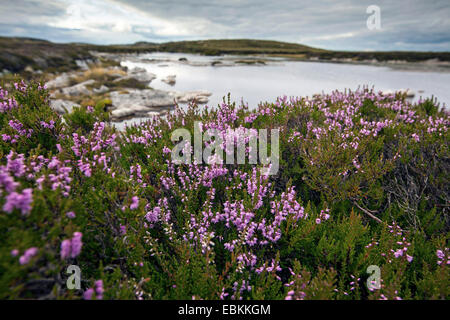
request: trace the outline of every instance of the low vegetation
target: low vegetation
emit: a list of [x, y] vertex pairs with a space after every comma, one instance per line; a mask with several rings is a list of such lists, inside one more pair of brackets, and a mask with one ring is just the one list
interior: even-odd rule
[[[62, 117], [51, 110], [47, 90], [37, 83], [27, 84], [19, 81], [10, 92], [0, 91], [0, 298], [101, 299], [449, 299], [449, 174], [449, 114], [440, 110], [436, 101], [426, 100], [411, 105], [401, 94], [385, 95], [366, 89], [321, 95], [310, 98], [280, 98], [273, 103], [263, 103], [254, 111], [225, 100], [218, 108], [199, 108], [192, 104], [187, 111], [179, 109], [163, 118], [157, 117], [119, 132], [108, 122], [109, 116], [101, 105], [77, 108]], [[255, 129], [280, 129], [280, 167], [277, 175], [260, 174], [261, 164], [175, 164], [171, 157], [173, 129], [184, 128], [193, 133], [194, 121], [200, 121], [204, 129], [217, 128], [226, 137], [229, 128], [251, 132]], [[70, 290], [66, 285], [69, 265], [80, 266], [82, 288]], [[380, 269], [380, 289], [368, 288], [370, 265]]]

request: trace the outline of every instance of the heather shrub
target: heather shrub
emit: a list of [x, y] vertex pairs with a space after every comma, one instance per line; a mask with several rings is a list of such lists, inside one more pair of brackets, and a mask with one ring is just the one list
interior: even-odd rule
[[[102, 106], [74, 108], [72, 112], [61, 117], [49, 108], [47, 91], [37, 84], [18, 83], [12, 92], [0, 91], [0, 298], [99, 299], [448, 299], [448, 279], [449, 115], [433, 99], [410, 104], [401, 94], [385, 95], [366, 88], [305, 98], [280, 98], [273, 103], [262, 103], [254, 111], [226, 100], [217, 108], [190, 106], [185, 110], [179, 108], [165, 117], [155, 117], [120, 131], [108, 122], [109, 117]], [[268, 175], [260, 170], [264, 164], [210, 164], [204, 163], [176, 164], [171, 153], [176, 147], [170, 136], [175, 129], [184, 128], [194, 135], [194, 124], [200, 120], [201, 130], [216, 129], [225, 138], [230, 136], [229, 129], [239, 129], [251, 135], [258, 129], [280, 129], [280, 165], [277, 174]], [[66, 284], [70, 264], [81, 269], [81, 289], [69, 289]], [[367, 286], [373, 273], [366, 271], [370, 265], [380, 269], [380, 288]], [[269, 137], [269, 152], [274, 147]], [[245, 143], [236, 138], [234, 144]], [[205, 138], [202, 147], [210, 143]]]

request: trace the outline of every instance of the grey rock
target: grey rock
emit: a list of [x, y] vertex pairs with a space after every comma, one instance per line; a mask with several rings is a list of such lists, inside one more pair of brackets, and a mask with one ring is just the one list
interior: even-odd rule
[[66, 73], [62, 73], [62, 74], [47, 82], [46, 85], [48, 89], [53, 89], [65, 87], [69, 85], [70, 83], [71, 77], [70, 75]]
[[114, 91], [110, 93], [110, 98], [113, 106], [113, 110], [111, 113], [112, 117], [116, 119], [139, 114], [146, 114], [151, 111], [158, 111], [164, 107], [170, 107], [175, 105], [174, 98], [168, 92], [160, 90], [153, 90], [149, 89], [141, 90], [130, 90], [126, 93], [121, 93], [118, 91]]
[[211, 96], [212, 93], [208, 91], [204, 90], [199, 90], [197, 91], [177, 92], [173, 93], [177, 102], [180, 103], [188, 103], [195, 100], [198, 103], [207, 103], [209, 99], [208, 97]]
[[87, 70], [89, 69], [88, 62], [84, 60], [75, 60], [76, 65], [82, 70]]
[[143, 68], [139, 68], [137, 67], [130, 70], [128, 70], [128, 74], [125, 76], [121, 76], [121, 77], [114, 80], [114, 82], [116, 82], [129, 79], [134, 79], [140, 82], [144, 83], [148, 82], [149, 83], [156, 78], [156, 75], [152, 73], [148, 72]]
[[101, 85], [100, 88], [95, 88], [94, 87], [93, 92], [99, 94], [104, 93], [109, 91], [109, 88], [107, 86], [103, 85]]
[[86, 95], [92, 94], [91, 93], [91, 91], [85, 86], [95, 83], [95, 80], [91, 79], [89, 80], [88, 80], [70, 87], [63, 88], [61, 91], [63, 94], [71, 96]]
[[63, 114], [67, 112], [71, 112], [74, 106], [76, 107], [80, 107], [80, 105], [74, 102], [68, 100], [56, 99], [54, 100], [50, 100], [50, 107], [58, 113], [61, 114]]
[[176, 83], [176, 75], [168, 75], [167, 77], [161, 80], [162, 81], [172, 86]]

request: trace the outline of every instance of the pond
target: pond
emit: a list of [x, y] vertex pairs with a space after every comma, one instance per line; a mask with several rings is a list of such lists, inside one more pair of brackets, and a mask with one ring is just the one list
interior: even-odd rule
[[[223, 97], [230, 93], [232, 101], [248, 103], [250, 109], [257, 107], [260, 102], [268, 101], [273, 102], [279, 96], [311, 96], [317, 93], [328, 93], [337, 89], [341, 90], [348, 89], [355, 90], [363, 85], [367, 85], [381, 91], [405, 89], [411, 89], [415, 94], [414, 100], [424, 97], [436, 96], [439, 101], [447, 106], [450, 104], [450, 72], [444, 72], [429, 70], [403, 70], [388, 67], [356, 64], [292, 61], [280, 59], [263, 57], [221, 56], [206, 56], [178, 53], [150, 53], [123, 60], [121, 64], [130, 68], [141, 67], [158, 76], [149, 84], [152, 88], [164, 90], [182, 91], [205, 90], [212, 92], [207, 106], [216, 106], [221, 102]], [[172, 87], [161, 80], [170, 75], [176, 75], [176, 83]], [[252, 64], [234, 63], [241, 60], [258, 62], [263, 59], [265, 64]], [[214, 66], [210, 65], [214, 60], [218, 64]]]

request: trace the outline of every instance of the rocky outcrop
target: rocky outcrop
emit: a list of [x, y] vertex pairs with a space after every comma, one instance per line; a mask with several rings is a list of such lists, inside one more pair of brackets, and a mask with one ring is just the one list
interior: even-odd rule
[[208, 91], [204, 90], [199, 90], [197, 91], [177, 92], [173, 92], [172, 94], [175, 98], [177, 103], [188, 103], [194, 101], [197, 103], [207, 103], [212, 93]]
[[113, 119], [118, 119], [135, 115], [146, 115], [150, 112], [157, 112], [161, 111], [161, 108], [174, 106], [175, 102], [174, 98], [168, 92], [160, 90], [144, 89], [146, 90], [130, 90], [125, 93], [117, 91], [110, 92], [110, 97], [112, 104], [112, 108], [111, 115]]
[[64, 95], [72, 96], [87, 95], [91, 94], [91, 91], [85, 86], [95, 84], [95, 80], [91, 79], [86, 81], [85, 81], [70, 87], [62, 88], [61, 91]]
[[119, 78], [115, 79], [114, 82], [116, 82], [129, 79], [134, 79], [138, 81], [139, 82], [145, 83], [149, 83], [156, 78], [156, 75], [152, 73], [146, 71], [146, 69], [137, 67], [130, 70], [128, 70], [128, 74]]
[[109, 91], [109, 88], [107, 86], [103, 85], [102, 85], [98, 88], [94, 88], [93, 91], [94, 93], [99, 94], [105, 93]]
[[68, 73], [62, 73], [62, 74], [47, 82], [46, 85], [48, 89], [55, 89], [69, 86], [73, 75], [69, 75]]
[[415, 94], [412, 90], [408, 89], [399, 89], [394, 91], [392, 90], [387, 90], [383, 91], [383, 94], [386, 95], [391, 95], [397, 92], [401, 93], [406, 95], [406, 98], [414, 98]]
[[80, 105], [68, 100], [56, 99], [54, 100], [50, 100], [50, 107], [54, 110], [59, 114], [63, 114], [67, 112], [71, 112], [74, 106], [76, 107], [80, 107]]
[[161, 81], [166, 83], [172, 86], [175, 85], [176, 81], [176, 75], [168, 75], [167, 77], [161, 80]]

